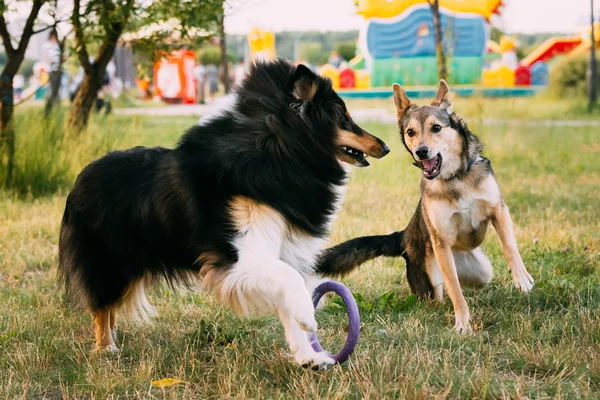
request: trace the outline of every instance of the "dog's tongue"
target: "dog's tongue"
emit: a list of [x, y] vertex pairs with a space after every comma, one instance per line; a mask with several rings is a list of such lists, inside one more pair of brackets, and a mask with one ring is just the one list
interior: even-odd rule
[[432, 171], [434, 168], [436, 164], [437, 160], [436, 158], [434, 158], [430, 159], [421, 161], [424, 170], [428, 171]]

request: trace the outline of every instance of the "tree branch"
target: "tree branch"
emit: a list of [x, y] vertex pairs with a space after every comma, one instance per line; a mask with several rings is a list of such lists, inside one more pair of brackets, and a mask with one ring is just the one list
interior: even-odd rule
[[6, 22], [3, 13], [0, 13], [0, 33], [8, 58], [10, 58], [14, 55], [15, 51], [14, 47], [12, 46], [11, 39], [9, 32], [8, 33]]
[[26, 22], [21, 38], [17, 51], [17, 53], [24, 53], [28, 45], [33, 32], [34, 25], [40, 10], [45, 1], [46, 0], [34, 0], [33, 3], [32, 8]]
[[[110, 24], [110, 28], [107, 30], [105, 39], [98, 53], [94, 66], [99, 66], [104, 69], [114, 54], [116, 44], [126, 26], [134, 4], [134, 0], [128, 0], [123, 9], [124, 18], [120, 21], [116, 22]], [[113, 4], [109, 2], [104, 2], [107, 3]]]
[[92, 65], [89, 60], [89, 56], [85, 42], [84, 37], [83, 30], [80, 19], [80, 0], [74, 0], [74, 7], [71, 20], [73, 26], [73, 30], [75, 34], [76, 49], [80, 63], [86, 74], [93, 74], [93, 69]]
[[43, 28], [41, 28], [32, 32], [33, 35], [46, 31], [53, 28], [56, 28], [58, 24], [69, 21], [69, 19], [65, 19], [61, 20], [55, 20], [55, 22], [54, 23]]

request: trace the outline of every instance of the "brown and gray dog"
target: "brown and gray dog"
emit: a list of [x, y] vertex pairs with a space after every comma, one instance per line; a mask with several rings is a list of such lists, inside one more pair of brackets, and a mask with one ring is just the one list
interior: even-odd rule
[[504, 202], [489, 160], [481, 156], [482, 146], [477, 137], [470, 132], [465, 122], [453, 112], [450, 92], [447, 83], [442, 80], [436, 97], [429, 106], [417, 106], [410, 101], [400, 85], [394, 84], [394, 100], [401, 137], [405, 146], [415, 160], [414, 165], [422, 169], [421, 198], [415, 213], [405, 230], [387, 235], [356, 238], [329, 249], [321, 256], [319, 271], [331, 276], [346, 274], [362, 263], [377, 256], [403, 256], [407, 264], [407, 277], [412, 291], [420, 297], [442, 301], [445, 291], [453, 303], [455, 315], [455, 330], [464, 333], [472, 331], [469, 308], [460, 286], [483, 286], [491, 281], [493, 273], [492, 266], [480, 247], [490, 222], [498, 233], [514, 284], [520, 291], [529, 292], [535, 282], [526, 269], [519, 253], [508, 208]]

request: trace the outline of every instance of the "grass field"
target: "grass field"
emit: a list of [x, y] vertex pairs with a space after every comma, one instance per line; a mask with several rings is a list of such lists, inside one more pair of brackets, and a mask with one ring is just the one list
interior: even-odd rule
[[[319, 374], [299, 368], [288, 357], [282, 328], [275, 316], [243, 321], [205, 295], [176, 293], [161, 286], [150, 297], [161, 313], [151, 326], [122, 323], [117, 345], [123, 350], [119, 355], [93, 354], [91, 316], [65, 307], [55, 280], [59, 225], [65, 201], [64, 190], [42, 197], [0, 194], [0, 398], [169, 398], [298, 398], [302, 399], [461, 398], [600, 398], [600, 141], [598, 127], [584, 120], [575, 126], [534, 121], [550, 117], [546, 102], [539, 100], [459, 100], [456, 110], [470, 116], [470, 129], [482, 139], [512, 214], [523, 260], [537, 283], [531, 295], [524, 295], [513, 288], [497, 237], [491, 230], [484, 247], [494, 266], [495, 278], [487, 288], [465, 292], [474, 319], [475, 333], [461, 337], [453, 331], [452, 303], [432, 304], [417, 302], [410, 296], [403, 259], [379, 259], [361, 266], [360, 270], [343, 280], [359, 299], [363, 332], [355, 353], [346, 365]], [[353, 171], [346, 202], [330, 238], [333, 244], [359, 235], [388, 233], [405, 227], [417, 204], [420, 173], [411, 164], [393, 125], [361, 124], [391, 145], [392, 153], [383, 160], [374, 160], [370, 168]], [[110, 131], [108, 147], [121, 148], [139, 144], [172, 146], [180, 134], [195, 119], [175, 118], [127, 118], [114, 116], [111, 121], [95, 122], [94, 132]], [[346, 313], [334, 300], [316, 314], [325, 348], [338, 349], [345, 337]], [[168, 377], [185, 381], [169, 388], [155, 388], [151, 381]], [[554, 110], [566, 110], [564, 102], [550, 105]], [[564, 119], [576, 113], [557, 114]], [[76, 154], [85, 162], [86, 155]]]

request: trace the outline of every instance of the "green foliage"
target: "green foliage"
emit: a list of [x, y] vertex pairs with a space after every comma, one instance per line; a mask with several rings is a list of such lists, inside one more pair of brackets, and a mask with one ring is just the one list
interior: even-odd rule
[[[417, 307], [423, 303], [419, 303], [416, 295], [410, 295], [406, 297], [400, 297], [396, 291], [386, 291], [385, 293], [371, 300], [366, 299], [363, 295], [357, 292], [353, 293], [354, 298], [361, 313], [394, 312], [404, 312]], [[346, 310], [343, 300], [339, 297], [335, 297], [332, 301], [332, 303]]]
[[564, 34], [558, 33], [545, 33], [523, 34], [518, 33], [510, 36], [516, 39], [520, 47], [526, 48], [534, 48], [549, 38], [559, 36], [564, 36]]
[[[205, 46], [197, 52], [196, 56], [198, 61], [204, 65], [213, 64], [220, 66], [221, 64], [221, 51], [219, 46]], [[228, 51], [227, 57], [230, 62], [236, 62], [236, 55], [233, 51]]]
[[15, 169], [12, 182], [8, 182], [8, 188], [20, 195], [30, 194], [34, 197], [54, 192], [60, 188], [65, 186], [69, 180], [68, 175], [69, 168], [65, 158], [63, 120], [62, 115], [56, 114], [55, 118], [45, 121], [40, 114], [31, 111], [21, 114], [17, 114], [15, 118], [16, 141], [15, 162]]
[[301, 43], [300, 48], [300, 58], [305, 61], [311, 64], [316, 65], [321, 65], [326, 63], [329, 56], [329, 52], [323, 51], [321, 43]]
[[492, 26], [491, 28], [490, 35], [490, 40], [495, 41], [493, 42], [499, 43], [502, 36], [506, 34], [503, 31], [496, 27]]
[[[276, 48], [276, 52], [277, 56], [292, 60], [295, 58], [295, 46], [297, 38], [300, 41], [301, 45], [307, 43], [315, 43], [320, 44], [322, 52], [327, 54], [336, 49], [337, 43], [355, 42], [358, 37], [358, 31], [332, 32], [306, 31], [308, 32], [279, 32], [275, 34]], [[231, 35], [227, 37], [228, 49], [235, 52], [240, 57], [244, 55], [244, 49], [247, 44], [247, 35]]]
[[22, 75], [27, 78], [28, 77], [33, 73], [33, 67], [36, 62], [35, 60], [29, 59], [24, 59], [18, 71], [18, 73]]
[[[587, 92], [587, 74], [589, 59], [589, 55], [582, 55], [577, 57], [565, 57], [557, 61], [550, 70], [549, 83], [549, 89], [552, 94], [558, 97], [564, 98], [569, 97], [584, 97]], [[600, 65], [598, 70], [600, 74]]]
[[[148, 7], [143, 8], [143, 12], [138, 12], [135, 19], [131, 21], [132, 28], [136, 28], [146, 26], [157, 22], [164, 21], [175, 20], [179, 22], [178, 26], [174, 28], [176, 32], [171, 31], [167, 32], [172, 36], [178, 36], [184, 39], [195, 33], [197, 29], [214, 30], [218, 21], [223, 15], [223, 6], [224, 0], [205, 0], [201, 1], [193, 0], [158, 0], [150, 3]], [[153, 38], [155, 41], [164, 37], [160, 31], [157, 36]]]
[[[160, 51], [168, 51], [180, 48], [197, 48], [204, 44], [218, 29], [218, 23], [223, 16], [223, 6], [224, 0], [207, 0], [203, 1], [189, 0], [158, 0], [150, 3], [148, 7], [135, 14], [128, 27], [128, 32], [146, 32], [145, 36], [134, 40], [136, 52], [142, 52], [157, 57]], [[170, 28], [163, 30], [148, 31], [146, 27], [162, 22], [169, 22]]]
[[[433, 398], [468, 399], [525, 398], [596, 399], [600, 385], [600, 272], [598, 266], [600, 255], [598, 188], [600, 181], [598, 134], [593, 117], [568, 114], [573, 100], [548, 101], [544, 98], [457, 98], [454, 108], [485, 143], [485, 156], [491, 159], [505, 200], [510, 208], [523, 261], [537, 282], [529, 296], [514, 289], [500, 243], [491, 227], [483, 247], [494, 268], [495, 278], [484, 288], [464, 290], [476, 332], [459, 336], [453, 329], [452, 302], [419, 302], [409, 293], [404, 259], [382, 257], [365, 264], [341, 281], [355, 294], [361, 313], [361, 335], [356, 351], [346, 364], [321, 373], [311, 373], [294, 364], [286, 344], [283, 330], [276, 316], [241, 319], [204, 293], [177, 293], [165, 284], [148, 293], [160, 316], [147, 326], [120, 319], [117, 344], [122, 354], [94, 354], [90, 314], [64, 305], [56, 283], [57, 247], [66, 193], [23, 201], [0, 191], [0, 384], [3, 398], [76, 398], [287, 399], [372, 398], [414, 399]], [[387, 233], [406, 227], [419, 200], [419, 177], [393, 123], [360, 124], [390, 145], [395, 152], [366, 168], [354, 171], [342, 210], [329, 236], [332, 245], [357, 236]], [[80, 168], [109, 147], [122, 149], [137, 145], [172, 147], [185, 129], [195, 123], [198, 117], [126, 116], [112, 115], [109, 119], [93, 118], [87, 133], [79, 139], [69, 157], [76, 157], [63, 190], [70, 188]], [[319, 339], [326, 350], [338, 352], [347, 334], [347, 314], [333, 295], [316, 313]], [[348, 100], [349, 109], [378, 107], [395, 114], [392, 100]], [[182, 385], [159, 389], [148, 383], [166, 377], [182, 379]], [[22, 119], [40, 118], [41, 109], [31, 109]], [[97, 151], [87, 143], [105, 140], [107, 147]]]
[[[149, 3], [136, 0], [118, 0], [113, 2], [88, 1], [82, 8], [80, 19], [84, 33], [84, 42], [88, 48], [88, 52], [93, 56], [92, 47], [101, 48], [100, 44], [104, 43], [116, 26], [115, 24], [125, 23], [123, 33], [133, 34], [134, 50], [146, 54], [150, 59], [162, 50], [171, 50], [184, 47], [196, 47], [205, 42], [216, 31], [218, 19], [222, 17], [224, 0], [206, 0], [202, 1], [188, 0], [157, 0]], [[148, 28], [161, 23], [168, 23], [169, 28], [164, 30]]]
[[337, 44], [336, 49], [338, 53], [345, 61], [349, 61], [356, 56], [356, 43], [354, 42], [342, 42]]
[[36, 197], [54, 193], [70, 186], [84, 164], [102, 155], [115, 146], [122, 131], [109, 121], [99, 120], [100, 124], [95, 123], [83, 138], [70, 138], [65, 135], [65, 122], [62, 110], [57, 110], [52, 117], [47, 120], [43, 119], [42, 110], [36, 108], [18, 112], [15, 116], [16, 144], [15, 169], [12, 182], [9, 182], [7, 189], [20, 196], [28, 195]]

